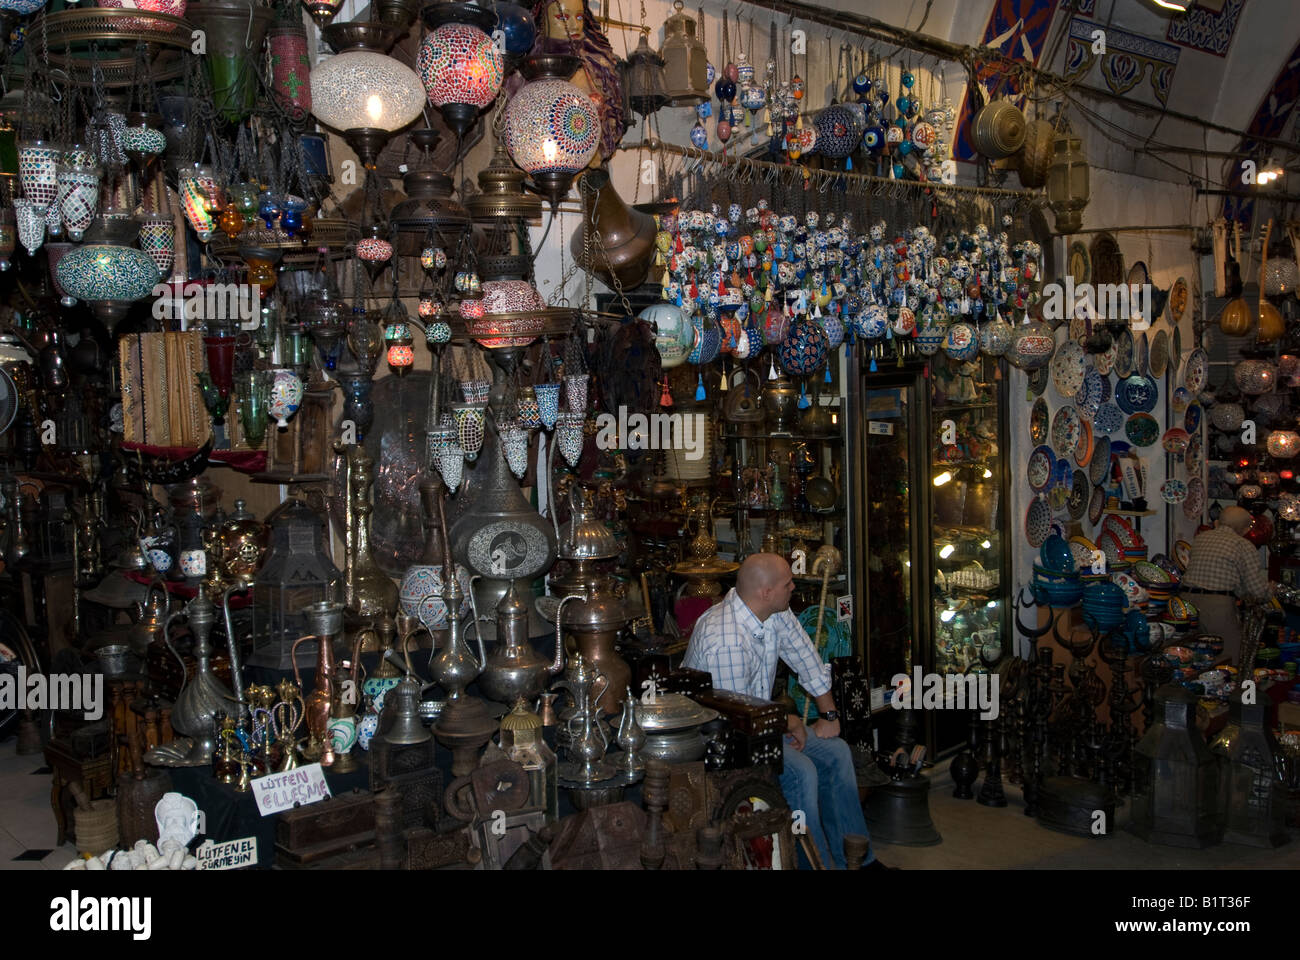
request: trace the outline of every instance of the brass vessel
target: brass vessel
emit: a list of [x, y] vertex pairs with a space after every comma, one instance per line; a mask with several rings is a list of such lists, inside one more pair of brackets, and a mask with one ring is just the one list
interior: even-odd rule
[[[360, 448], [352, 447], [348, 452], [346, 490], [348, 508], [347, 525], [352, 536], [345, 585], [345, 616], [351, 633], [366, 624], [371, 626], [395, 613], [399, 604], [398, 589], [373, 558], [370, 549], [370, 517], [373, 511], [369, 495], [373, 482], [373, 460], [360, 455]], [[373, 646], [365, 652], [374, 652]]]
[[601, 168], [586, 170], [580, 177], [579, 192], [582, 198], [584, 215], [583, 230], [575, 232], [570, 245], [576, 263], [592, 272], [610, 287], [630, 289], [639, 286], [646, 281], [653, 258], [657, 229], [654, 217], [628, 206], [613, 187], [608, 170]]

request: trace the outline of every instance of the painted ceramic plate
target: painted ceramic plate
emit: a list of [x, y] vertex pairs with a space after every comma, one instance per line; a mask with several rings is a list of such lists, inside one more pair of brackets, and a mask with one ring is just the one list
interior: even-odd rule
[[1163, 483], [1160, 489], [1161, 498], [1164, 502], [1172, 505], [1184, 502], [1188, 494], [1188, 484], [1179, 479], [1171, 478]]
[[1121, 410], [1126, 414], [1147, 413], [1153, 410], [1158, 399], [1158, 389], [1154, 381], [1149, 378], [1138, 375], [1134, 375], [1120, 382], [1116, 389], [1116, 400]]
[[1078, 342], [1067, 339], [1058, 346], [1050, 364], [1053, 384], [1058, 394], [1065, 399], [1073, 399], [1083, 383], [1087, 369], [1084, 350]]
[[1088, 514], [1090, 523], [1095, 525], [1101, 520], [1105, 507], [1106, 499], [1105, 490], [1098, 486], [1093, 488], [1092, 494], [1089, 503]]
[[1171, 321], [1175, 325], [1179, 324], [1187, 305], [1189, 297], [1189, 288], [1186, 279], [1180, 276], [1175, 282], [1170, 292], [1167, 308]]
[[1103, 486], [1108, 480], [1109, 469], [1111, 454], [1111, 442], [1109, 437], [1104, 436], [1097, 439], [1092, 457], [1089, 464], [1089, 477], [1092, 484], [1096, 486]]
[[1077, 470], [1074, 474], [1071, 488], [1066, 507], [1070, 518], [1077, 521], [1083, 517], [1086, 511], [1091, 488], [1087, 477], [1082, 470]]
[[1026, 474], [1030, 487], [1036, 492], [1041, 492], [1046, 489], [1051, 480], [1056, 458], [1051, 448], [1045, 444], [1037, 447], [1031, 454], [1026, 465]]
[[1074, 398], [1076, 408], [1086, 420], [1092, 420], [1103, 402], [1108, 398], [1105, 396], [1108, 379], [1104, 377], [1093, 368], [1088, 368], [1085, 373], [1082, 383]]
[[1097, 549], [1095, 544], [1085, 536], [1077, 535], [1070, 538], [1068, 545], [1079, 569], [1085, 572], [1090, 569], [1094, 561], [1094, 555]]
[[1097, 538], [1098, 546], [1106, 556], [1108, 565], [1113, 565], [1123, 560], [1123, 547], [1111, 531], [1103, 531]]
[[1136, 413], [1127, 420], [1125, 427], [1125, 434], [1134, 445], [1140, 447], [1149, 447], [1157, 441], [1160, 435], [1160, 427], [1158, 421], [1148, 413]]
[[1032, 396], [1042, 396], [1048, 382], [1050, 363], [1030, 373], [1028, 379], [1028, 384], [1030, 392]]
[[1144, 330], [1137, 339], [1136, 343], [1135, 372], [1145, 376], [1149, 371], [1149, 354], [1150, 348], [1148, 336], [1148, 332]]
[[1139, 260], [1133, 263], [1128, 273], [1128, 277], [1127, 281], [1130, 286], [1143, 286], [1150, 282], [1149, 272], [1145, 263]]
[[1182, 509], [1185, 519], [1200, 521], [1206, 502], [1204, 486], [1199, 477], [1193, 477], [1187, 484], [1186, 496], [1182, 503]]
[[1124, 423], [1125, 416], [1117, 404], [1110, 402], [1104, 402], [1093, 419], [1096, 434], [1110, 434], [1121, 428]]
[[1094, 367], [1099, 373], [1105, 376], [1111, 373], [1114, 367], [1118, 349], [1117, 344], [1113, 338], [1110, 346], [1100, 354], [1095, 354], [1093, 359]]
[[1190, 434], [1197, 434], [1200, 428], [1203, 412], [1201, 405], [1198, 403], [1192, 403], [1187, 408], [1184, 414], [1184, 429]]
[[1208, 356], [1202, 348], [1196, 348], [1189, 354], [1183, 374], [1183, 385], [1196, 397], [1206, 386], [1208, 375]]
[[1049, 412], [1046, 400], [1039, 396], [1034, 402], [1031, 413], [1030, 424], [1030, 432], [1031, 442], [1037, 445], [1045, 443], [1048, 437], [1049, 427]]
[[1045, 499], [1035, 497], [1030, 503], [1026, 513], [1025, 522], [1025, 535], [1030, 546], [1037, 550], [1051, 533], [1052, 521], [1051, 508]]
[[1170, 370], [1172, 374], [1177, 375], [1182, 362], [1182, 347], [1181, 332], [1179, 328], [1175, 327], [1171, 338], [1170, 361]]
[[1061, 406], [1053, 418], [1050, 437], [1051, 446], [1058, 457], [1064, 458], [1070, 457], [1081, 436], [1082, 428], [1078, 413], [1073, 406]]
[[1171, 393], [1171, 405], [1172, 409], [1175, 414], [1183, 414], [1191, 402], [1193, 398], [1191, 393], [1184, 387], [1178, 387]]
[[1114, 371], [1117, 377], [1126, 378], [1134, 374], [1134, 342], [1131, 334], [1126, 328], [1119, 335], [1116, 341], [1116, 354], [1114, 364]]
[[1185, 540], [1178, 540], [1174, 546], [1174, 559], [1180, 570], [1185, 571], [1190, 557], [1191, 544]]
[[1089, 420], [1080, 418], [1081, 436], [1074, 449], [1073, 455], [1076, 465], [1080, 467], [1086, 467], [1090, 461], [1094, 451], [1094, 431]]
[[1077, 286], [1090, 283], [1092, 276], [1092, 264], [1087, 246], [1080, 241], [1076, 241], [1071, 244], [1068, 254], [1067, 261], [1069, 273]]
[[1156, 332], [1151, 344], [1149, 363], [1150, 374], [1157, 379], [1163, 378], [1168, 368], [1169, 356], [1169, 339], [1167, 331], [1161, 330]]
[[1070, 339], [1082, 344], [1088, 334], [1088, 326], [1086, 317], [1081, 312], [1076, 312], [1069, 322], [1069, 335]]

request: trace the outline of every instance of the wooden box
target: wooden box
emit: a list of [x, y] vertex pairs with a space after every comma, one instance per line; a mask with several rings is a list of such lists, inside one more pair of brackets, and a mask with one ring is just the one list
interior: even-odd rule
[[786, 727], [786, 713], [784, 707], [779, 703], [725, 690], [711, 690], [703, 693], [692, 694], [691, 698], [702, 705], [716, 710], [726, 718], [737, 731], [749, 737], [762, 737], [784, 734]]
[[355, 791], [348, 794], [338, 795], [314, 804], [295, 808], [278, 815], [276, 826], [276, 856], [295, 863], [308, 863], [343, 852], [372, 844], [375, 840], [374, 794]]
[[328, 479], [330, 459], [333, 455], [333, 390], [307, 390], [297, 413], [288, 421], [288, 426], [282, 430], [272, 424], [268, 426], [266, 445], [268, 454], [266, 472], [257, 475], [257, 480], [284, 483], [310, 480], [321, 481]]

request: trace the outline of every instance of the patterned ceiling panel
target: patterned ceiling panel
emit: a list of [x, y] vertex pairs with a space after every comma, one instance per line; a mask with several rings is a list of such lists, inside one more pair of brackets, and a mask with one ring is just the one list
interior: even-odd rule
[[1181, 46], [1222, 57], [1226, 56], [1230, 46], [1246, 0], [1213, 0], [1213, 2], [1193, 4], [1186, 13], [1172, 18], [1168, 30], [1166, 39]]

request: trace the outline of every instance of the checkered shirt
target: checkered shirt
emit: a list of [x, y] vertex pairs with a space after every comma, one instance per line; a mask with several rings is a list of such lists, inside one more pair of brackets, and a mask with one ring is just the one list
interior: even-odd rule
[[1229, 528], [1216, 528], [1197, 535], [1192, 542], [1189, 560], [1181, 583], [1186, 587], [1218, 591], [1232, 591], [1241, 599], [1255, 598], [1264, 599], [1270, 596], [1269, 586], [1256, 547]]
[[721, 603], [710, 608], [696, 621], [683, 662], [684, 667], [710, 672], [715, 688], [771, 700], [779, 658], [798, 674], [801, 685], [814, 699], [830, 691], [829, 667], [822, 662], [805, 631], [793, 613], [787, 609], [761, 622], [732, 588]]

